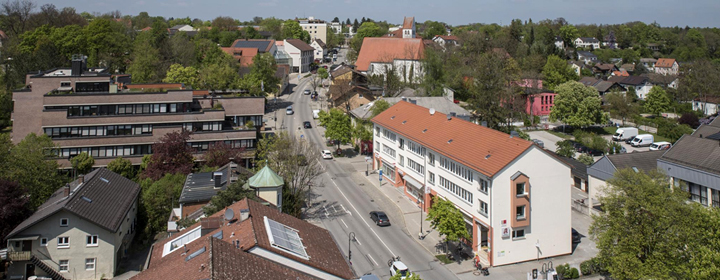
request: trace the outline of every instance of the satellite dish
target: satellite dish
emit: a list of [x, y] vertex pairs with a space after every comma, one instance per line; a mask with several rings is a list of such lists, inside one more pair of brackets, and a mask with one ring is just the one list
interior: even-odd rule
[[434, 115], [435, 111], [436, 112], [434, 108], [430, 108], [429, 111], [430, 115]]
[[224, 214], [225, 220], [230, 221], [234, 218], [234, 212], [233, 210], [228, 208], [229, 209], [226, 209]]

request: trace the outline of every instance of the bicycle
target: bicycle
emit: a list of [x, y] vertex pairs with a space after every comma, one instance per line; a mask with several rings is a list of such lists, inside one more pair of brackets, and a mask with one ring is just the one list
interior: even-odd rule
[[489, 272], [488, 267], [483, 267], [479, 259], [475, 261], [475, 265], [476, 271], [475, 271], [472, 273], [476, 276], [480, 276], [481, 274], [485, 276], [489, 276], [490, 273]]

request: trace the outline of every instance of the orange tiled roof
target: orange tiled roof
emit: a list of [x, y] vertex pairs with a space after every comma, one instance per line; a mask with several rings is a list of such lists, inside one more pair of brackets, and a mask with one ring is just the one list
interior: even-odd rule
[[402, 101], [400, 101], [371, 120], [373, 122], [439, 153], [471, 168], [487, 176], [493, 176], [531, 147], [532, 143], [517, 137], [511, 137], [507, 134], [457, 118], [448, 121], [446, 115], [438, 112], [431, 116], [427, 108]]
[[412, 29], [412, 26], [414, 22], [414, 17], [404, 17], [403, 28], [404, 29]]
[[386, 63], [391, 62], [396, 59], [419, 60], [424, 57], [424, 46], [422, 39], [414, 38], [410, 39], [396, 38], [370, 37], [364, 38], [362, 46], [356, 62], [356, 70], [361, 71], [367, 71], [371, 62], [381, 62]]
[[658, 68], [671, 68], [676, 61], [675, 59], [669, 58], [659, 58], [655, 64], [655, 67]]

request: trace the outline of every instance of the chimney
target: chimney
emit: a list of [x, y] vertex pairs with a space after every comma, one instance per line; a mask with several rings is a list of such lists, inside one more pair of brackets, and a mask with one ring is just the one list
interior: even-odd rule
[[417, 104], [417, 100], [415, 99], [416, 100], [410, 99], [409, 98], [409, 102], [412, 104]]
[[214, 172], [213, 174], [214, 184], [214, 188], [219, 189], [217, 188], [221, 188], [222, 178], [222, 172]]
[[241, 209], [240, 212], [240, 220], [242, 221], [246, 220], [249, 216], [250, 212], [249, 214], [249, 209]]
[[70, 193], [70, 185], [68, 184], [66, 184], [63, 190], [63, 195], [64, 197], [68, 197]]
[[450, 121], [452, 119], [452, 115], [448, 114], [447, 116], [447, 120]]
[[72, 56], [71, 65], [71, 75], [74, 76], [81, 76], [84, 70], [85, 70], [86, 64], [85, 56], [81, 54], [76, 54]]
[[452, 117], [456, 117], [456, 112], [450, 112], [450, 114]]
[[401, 98], [402, 101], [407, 101], [407, 98], [403, 96]]
[[79, 184], [83, 184], [84, 182], [84, 176], [85, 176], [84, 174], [80, 174], [79, 176], [78, 174], [78, 182]]

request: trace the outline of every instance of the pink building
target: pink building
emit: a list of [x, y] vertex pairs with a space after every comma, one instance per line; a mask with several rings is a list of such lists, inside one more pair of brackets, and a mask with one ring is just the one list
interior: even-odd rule
[[541, 92], [543, 93], [531, 94], [526, 95], [526, 112], [528, 115], [547, 116], [550, 114], [551, 109], [553, 106], [556, 93], [548, 92]]

